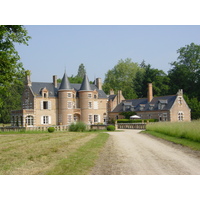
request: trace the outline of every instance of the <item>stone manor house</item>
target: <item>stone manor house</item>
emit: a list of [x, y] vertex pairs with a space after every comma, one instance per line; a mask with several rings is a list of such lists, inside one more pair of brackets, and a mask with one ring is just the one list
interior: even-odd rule
[[102, 88], [102, 83], [100, 78], [95, 79], [95, 84], [90, 84], [87, 75], [85, 75], [82, 84], [71, 84], [65, 72], [64, 74], [61, 83], [57, 83], [57, 76], [53, 76], [53, 83], [37, 82], [31, 82], [30, 75], [27, 75], [24, 90], [22, 97], [22, 110], [16, 110], [11, 112], [11, 126], [21, 126], [25, 127], [40, 126], [67, 125], [71, 124], [73, 122], [82, 121], [87, 124], [105, 124], [112, 119], [116, 120], [124, 117], [120, 113], [125, 111], [134, 111], [143, 119], [149, 119], [153, 118], [162, 121], [190, 121], [190, 110], [183, 97], [183, 91], [180, 89], [176, 95], [157, 97], [153, 97], [152, 83], [148, 85], [148, 97], [143, 99], [137, 99], [125, 100], [122, 94], [122, 91], [118, 91], [116, 95], [111, 89], [110, 95], [106, 95]]

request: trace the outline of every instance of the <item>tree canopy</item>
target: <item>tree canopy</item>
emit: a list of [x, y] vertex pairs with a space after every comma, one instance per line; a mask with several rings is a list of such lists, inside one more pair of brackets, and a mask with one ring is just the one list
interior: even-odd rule
[[143, 62], [142, 60], [141, 66], [140, 64], [141, 70], [137, 72], [135, 78], [133, 78], [133, 87], [136, 93], [138, 98], [142, 98], [147, 97], [148, 83], [152, 83], [153, 84], [153, 88], [154, 96], [159, 96], [166, 95], [168, 94], [169, 86], [169, 79], [167, 75], [167, 74], [164, 73], [164, 71], [152, 68], [150, 64], [146, 65], [144, 60]]
[[170, 70], [169, 69], [168, 76], [169, 76], [171, 85], [170, 86], [170, 91], [173, 92], [177, 91], [179, 89], [183, 89], [185, 94], [187, 94], [189, 98], [197, 97], [199, 101], [200, 99], [200, 89], [199, 91], [200, 83], [200, 45], [197, 45], [193, 43], [190, 44], [177, 50], [177, 52], [179, 55], [177, 59], [178, 60], [173, 62], [170, 64], [174, 67]]
[[[24, 77], [25, 73], [25, 71], [21, 62], [18, 61], [20, 61], [20, 57], [18, 53], [15, 48], [15, 43], [27, 45], [29, 44], [27, 43], [30, 38], [26, 29], [21, 25], [0, 25], [0, 94], [3, 95], [1, 94], [8, 96], [11, 94], [9, 89], [11, 85], [19, 81], [21, 81], [22, 77]], [[0, 100], [0, 109], [3, 105], [4, 101], [1, 95]]]
[[123, 96], [127, 99], [135, 98], [137, 97], [135, 91], [133, 90], [132, 83], [133, 78], [135, 78], [137, 72], [141, 70], [141, 69], [137, 63], [132, 62], [130, 58], [128, 58], [124, 60], [119, 60], [118, 64], [114, 66], [114, 68], [110, 70], [105, 74], [105, 78], [103, 86], [103, 90], [108, 94], [111, 89], [115, 90], [115, 94], [118, 90], [122, 90]]

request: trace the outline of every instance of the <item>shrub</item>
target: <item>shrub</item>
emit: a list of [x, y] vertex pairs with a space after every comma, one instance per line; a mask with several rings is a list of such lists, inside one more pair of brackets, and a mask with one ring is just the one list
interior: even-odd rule
[[51, 133], [55, 131], [55, 128], [53, 127], [49, 127], [48, 130], [49, 133]]
[[110, 131], [115, 131], [115, 126], [111, 125], [110, 125], [108, 127], [107, 125], [107, 130]]
[[76, 122], [78, 123], [74, 123], [70, 124], [69, 129], [69, 131], [74, 132], [82, 132], [87, 130], [87, 127], [85, 123], [81, 122]]

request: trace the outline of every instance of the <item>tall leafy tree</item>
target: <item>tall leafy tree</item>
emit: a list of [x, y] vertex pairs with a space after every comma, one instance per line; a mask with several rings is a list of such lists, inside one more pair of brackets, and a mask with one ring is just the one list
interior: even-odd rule
[[142, 61], [141, 66], [140, 64], [141, 70], [137, 72], [135, 77], [133, 80], [133, 87], [136, 93], [139, 98], [147, 97], [148, 86], [148, 83], [153, 83], [153, 86], [154, 96], [159, 96], [166, 95], [168, 94], [169, 86], [169, 79], [167, 75], [162, 70], [154, 69], [153, 67], [152, 69], [150, 64], [145, 64], [145, 61]]
[[131, 61], [132, 60], [128, 58], [124, 60], [120, 60], [117, 65], [115, 65], [113, 69], [109, 70], [108, 71], [105, 76], [105, 78], [103, 86], [103, 90], [108, 94], [110, 90], [111, 89], [113, 89], [116, 93], [118, 90], [122, 90], [123, 95], [126, 99], [130, 99], [135, 98], [137, 97], [135, 92], [132, 87], [132, 80], [135, 76], [138, 71], [141, 70], [138, 64]]
[[81, 63], [78, 69], [78, 73], [77, 73], [76, 77], [82, 78], [83, 80], [83, 78], [86, 73], [85, 66]]
[[22, 77], [24, 77], [25, 73], [25, 71], [20, 61], [20, 57], [18, 53], [15, 48], [15, 43], [28, 45], [28, 41], [30, 38], [27, 31], [23, 26], [19, 25], [0, 25], [0, 108], [2, 107], [4, 102], [3, 95], [9, 96], [11, 93], [10, 88], [13, 83], [16, 83], [21, 81]]
[[170, 64], [174, 67], [170, 70], [169, 69], [168, 76], [169, 76], [171, 85], [170, 86], [170, 91], [174, 93], [176, 91], [179, 89], [183, 89], [185, 94], [187, 94], [189, 98], [197, 97], [199, 101], [200, 99], [200, 89], [199, 91], [200, 85], [200, 45], [197, 45], [193, 43], [190, 44], [177, 50], [177, 52], [179, 55], [177, 59], [178, 60], [173, 62]]

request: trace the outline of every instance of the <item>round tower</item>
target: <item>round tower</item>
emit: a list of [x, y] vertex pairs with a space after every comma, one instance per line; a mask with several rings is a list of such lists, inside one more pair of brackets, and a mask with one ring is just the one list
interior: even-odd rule
[[76, 97], [76, 92], [72, 87], [70, 83], [66, 74], [65, 72], [61, 83], [61, 84], [58, 91], [58, 124], [61, 125], [67, 125], [72, 123], [74, 115], [73, 117], [74, 100]]
[[93, 113], [92, 115], [93, 105], [94, 92], [91, 88], [87, 75], [85, 75], [79, 91], [79, 106], [81, 110], [81, 115], [80, 120], [87, 124], [93, 123]]

